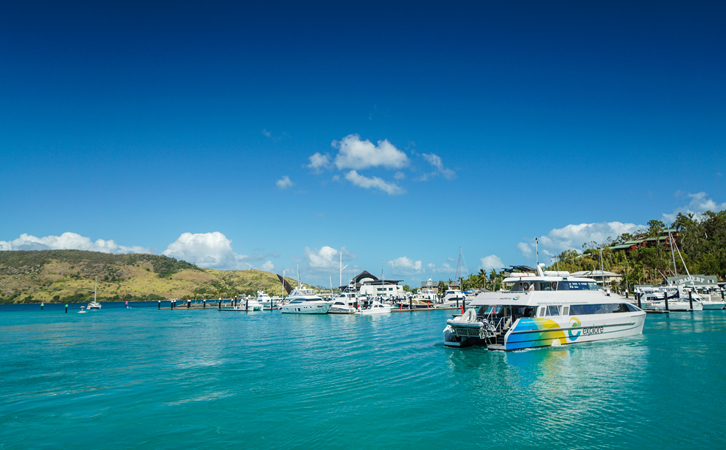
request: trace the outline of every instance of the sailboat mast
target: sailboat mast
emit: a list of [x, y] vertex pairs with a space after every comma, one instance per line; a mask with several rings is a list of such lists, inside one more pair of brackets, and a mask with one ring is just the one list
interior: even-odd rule
[[673, 261], [674, 267], [674, 272], [676, 280], [676, 283], [678, 277], [677, 272], [675, 256], [673, 239], [671, 234], [668, 230], [669, 239]]

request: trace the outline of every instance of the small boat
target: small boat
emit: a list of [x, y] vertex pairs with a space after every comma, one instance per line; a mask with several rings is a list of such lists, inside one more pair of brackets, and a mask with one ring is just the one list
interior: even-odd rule
[[88, 304], [87, 309], [90, 310], [96, 309], [100, 310], [101, 309], [101, 305], [98, 301], [97, 303], [96, 296], [97, 278], [96, 276], [94, 283], [94, 300]]
[[269, 309], [274, 308], [275, 303], [274, 303], [272, 298], [267, 294], [263, 291], [257, 291], [257, 294], [256, 301], [262, 305], [263, 309]]
[[392, 305], [383, 305], [379, 300], [375, 300], [367, 306], [359, 308], [355, 313], [361, 315], [365, 315], [384, 314], [391, 313], [392, 309]]
[[445, 293], [442, 303], [436, 305], [435, 308], [446, 308], [461, 307], [468, 297], [458, 289], [447, 289]]
[[251, 297], [247, 297], [246, 299], [240, 300], [234, 308], [234, 309], [238, 310], [255, 311], [263, 311], [263, 304], [255, 298]]
[[82, 306], [80, 307], [80, 311], [77, 312], [79, 313], [84, 313], [88, 312], [84, 309], [84, 306]]

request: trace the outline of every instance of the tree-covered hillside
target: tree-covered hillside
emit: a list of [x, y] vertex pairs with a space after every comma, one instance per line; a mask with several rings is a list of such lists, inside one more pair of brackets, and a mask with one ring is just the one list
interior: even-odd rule
[[179, 298], [227, 298], [237, 295], [254, 295], [257, 290], [264, 290], [272, 295], [279, 294], [281, 290], [280, 283], [276, 275], [258, 270], [232, 271], [219, 271], [200, 268], [192, 264], [161, 255], [133, 254], [120, 255], [76, 250], [48, 250], [44, 251], [0, 251], [0, 303], [57, 302], [86, 302], [94, 297], [94, 280], [98, 280], [97, 288], [99, 301], [147, 300]]

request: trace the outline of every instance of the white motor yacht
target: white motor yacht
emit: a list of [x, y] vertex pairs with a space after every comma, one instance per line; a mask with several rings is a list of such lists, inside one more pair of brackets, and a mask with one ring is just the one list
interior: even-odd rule
[[287, 298], [288, 303], [280, 307], [282, 314], [327, 314], [332, 305], [333, 301], [325, 301], [320, 296], [315, 294], [314, 290], [300, 287], [293, 290]]
[[356, 314], [364, 315], [383, 314], [391, 313], [392, 309], [392, 305], [385, 305], [376, 300], [372, 302], [365, 308], [359, 308], [356, 312]]
[[491, 350], [509, 351], [548, 346], [555, 346], [638, 335], [642, 333], [646, 315], [644, 311], [618, 297], [612, 297], [598, 287], [594, 279], [568, 277], [565, 273], [543, 273], [542, 268], [538, 266], [538, 275], [513, 273], [502, 282], [511, 288], [506, 291], [482, 293], [467, 303], [467, 309], [464, 314], [448, 321], [443, 333], [445, 346], [462, 347], [477, 344], [486, 346]]
[[352, 292], [345, 291], [340, 293], [333, 298], [333, 302], [328, 313], [331, 314], [354, 314], [356, 311], [355, 304], [357, 300], [355, 294]]
[[257, 291], [257, 296], [256, 301], [260, 303], [264, 309], [269, 309], [273, 308], [276, 304], [272, 298], [267, 294], [263, 291]]
[[461, 307], [468, 297], [458, 289], [449, 289], [445, 291], [444, 297], [441, 304], [436, 305], [437, 308], [446, 308]]

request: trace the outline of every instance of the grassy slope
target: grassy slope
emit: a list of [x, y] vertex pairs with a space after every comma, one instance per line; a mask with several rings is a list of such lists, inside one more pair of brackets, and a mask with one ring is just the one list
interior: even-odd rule
[[227, 298], [236, 294], [253, 294], [258, 290], [264, 290], [272, 295], [279, 295], [282, 290], [277, 275], [257, 270], [233, 271], [220, 271], [200, 268], [184, 262], [157, 255], [111, 255], [100, 252], [65, 251], [24, 251], [0, 252], [0, 303], [56, 302], [85, 301], [93, 298], [94, 278], [98, 277], [98, 298], [102, 301], [194, 297], [216, 298], [220, 295]]

